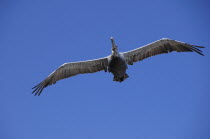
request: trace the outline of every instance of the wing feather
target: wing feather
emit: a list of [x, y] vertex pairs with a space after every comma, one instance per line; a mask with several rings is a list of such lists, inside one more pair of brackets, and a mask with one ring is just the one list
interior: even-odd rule
[[32, 93], [36, 93], [33, 95], [40, 95], [45, 87], [49, 86], [56, 83], [58, 81], [62, 79], [63, 79], [74, 76], [79, 74], [92, 73], [104, 70], [107, 71], [108, 61], [107, 57], [104, 58], [93, 60], [85, 61], [70, 63], [66, 63], [62, 65], [56, 70], [49, 75], [46, 79], [37, 85], [32, 88], [33, 89], [34, 89]]
[[156, 41], [147, 45], [130, 51], [122, 53], [126, 60], [129, 65], [131, 65], [135, 62], [137, 62], [149, 57], [154, 56], [160, 54], [168, 53], [173, 51], [180, 52], [196, 52], [201, 55], [203, 55], [202, 51], [198, 48], [205, 48], [202, 46], [197, 46], [193, 45], [178, 41], [169, 39], [162, 39], [157, 41]]

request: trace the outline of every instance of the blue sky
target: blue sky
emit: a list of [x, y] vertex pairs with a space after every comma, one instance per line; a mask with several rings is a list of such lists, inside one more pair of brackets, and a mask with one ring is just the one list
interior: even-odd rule
[[[1, 0], [0, 5], [0, 61], [1, 65], [0, 94], [0, 139], [59, 139], [114, 139], [118, 138], [123, 139], [187, 139], [210, 139], [210, 108], [209, 62], [210, 56], [209, 48], [210, 44], [209, 38], [210, 34], [209, 2], [205, 0], [175, 0], [169, 1], [165, 0], [147, 1], [138, 0], [130, 1], [111, 0], [101, 1], [92, 0], [88, 1], [74, 0], [39, 0], [35, 1], [25, 0]], [[63, 63], [100, 58], [110, 54], [111, 47], [110, 36], [114, 37], [120, 51], [127, 51], [163, 38], [170, 38], [197, 45], [206, 46], [204, 50], [204, 57], [194, 53], [174, 53], [156, 56], [130, 66], [127, 72], [130, 77], [123, 83], [112, 82], [112, 74], [101, 72], [92, 74], [80, 75], [59, 82], [55, 85], [46, 88], [41, 96], [35, 97], [31, 94], [33, 86], [40, 82]]]

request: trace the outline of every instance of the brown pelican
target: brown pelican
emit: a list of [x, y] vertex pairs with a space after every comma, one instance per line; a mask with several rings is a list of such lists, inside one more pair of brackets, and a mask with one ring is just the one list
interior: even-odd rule
[[34, 89], [32, 93], [35, 93], [35, 95], [40, 95], [45, 87], [49, 86], [56, 83], [57, 81], [80, 74], [91, 73], [93, 73], [104, 70], [106, 72], [107, 70], [113, 74], [114, 76], [113, 81], [120, 82], [124, 81], [125, 79], [129, 77], [126, 73], [127, 67], [128, 69], [127, 65], [133, 65], [133, 63], [140, 61], [146, 58], [160, 54], [167, 53], [174, 51], [181, 52], [196, 52], [201, 55], [203, 55], [201, 50], [197, 48], [205, 48], [201, 46], [197, 46], [178, 41], [164, 38], [139, 48], [126, 52], [119, 53], [118, 48], [114, 41], [113, 37], [111, 37], [112, 49], [112, 54], [108, 56], [103, 58], [85, 61], [66, 63], [62, 65], [56, 70], [49, 75], [46, 79], [31, 89]]

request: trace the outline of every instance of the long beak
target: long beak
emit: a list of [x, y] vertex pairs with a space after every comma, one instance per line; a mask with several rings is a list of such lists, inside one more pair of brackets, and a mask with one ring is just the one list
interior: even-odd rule
[[116, 47], [114, 40], [113, 36], [112, 38], [111, 36], [111, 41], [113, 49], [115, 47]]

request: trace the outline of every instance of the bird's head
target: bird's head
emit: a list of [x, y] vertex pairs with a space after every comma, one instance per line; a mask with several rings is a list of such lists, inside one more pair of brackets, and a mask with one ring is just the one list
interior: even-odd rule
[[115, 38], [111, 37], [112, 49], [113, 52], [118, 52], [118, 48], [114, 41], [114, 39]]

